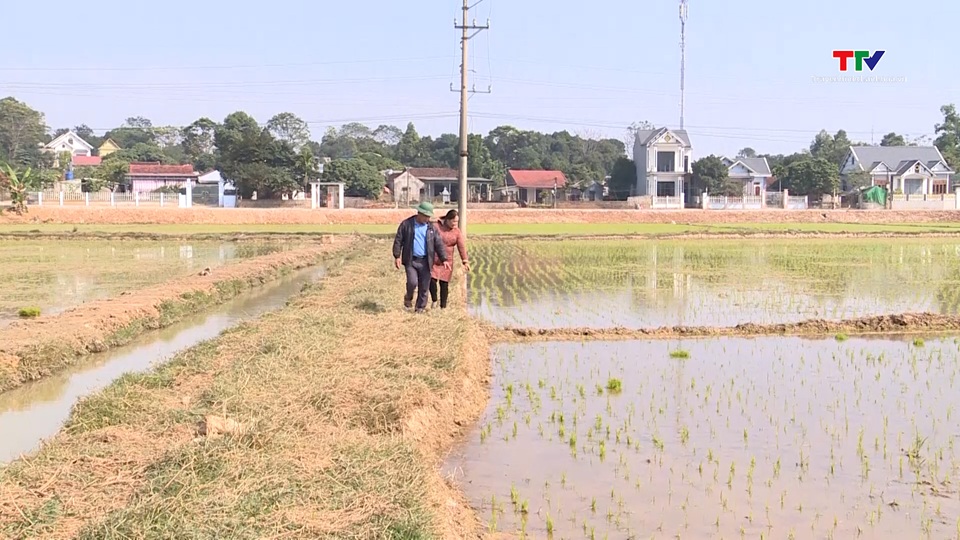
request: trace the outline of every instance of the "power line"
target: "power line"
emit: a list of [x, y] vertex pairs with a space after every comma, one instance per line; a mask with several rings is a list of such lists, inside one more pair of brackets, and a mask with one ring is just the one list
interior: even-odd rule
[[79, 67], [75, 66], [65, 67], [0, 67], [0, 71], [51, 72], [125, 72], [148, 71], [179, 71], [204, 70], [258, 69], [265, 68], [322, 66], [364, 64], [415, 62], [423, 61], [448, 59], [448, 56], [430, 56], [432, 57], [384, 59], [344, 60], [317, 62], [288, 63], [274, 64], [219, 65], [195, 66], [149, 66], [109, 67]]

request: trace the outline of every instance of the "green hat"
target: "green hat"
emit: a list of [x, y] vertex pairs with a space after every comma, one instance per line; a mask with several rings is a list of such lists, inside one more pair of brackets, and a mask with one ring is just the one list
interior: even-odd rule
[[433, 205], [429, 202], [424, 201], [419, 204], [416, 209], [418, 213], [426, 216], [433, 217], [434, 209]]

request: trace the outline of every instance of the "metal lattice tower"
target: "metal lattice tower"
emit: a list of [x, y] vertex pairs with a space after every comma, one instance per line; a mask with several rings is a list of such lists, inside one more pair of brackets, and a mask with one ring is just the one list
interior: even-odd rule
[[680, 51], [681, 52], [680, 75], [680, 129], [684, 128], [684, 110], [685, 76], [685, 26], [688, 16], [688, 9], [687, 0], [679, 0], [679, 15], [681, 26]]

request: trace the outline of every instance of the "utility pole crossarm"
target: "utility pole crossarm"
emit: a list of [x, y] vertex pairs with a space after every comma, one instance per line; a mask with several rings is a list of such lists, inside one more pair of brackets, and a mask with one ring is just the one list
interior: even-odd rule
[[468, 41], [481, 32], [490, 28], [489, 21], [484, 25], [477, 25], [475, 20], [472, 24], [468, 24], [469, 11], [484, 0], [479, 0], [471, 6], [468, 0], [463, 0], [462, 13], [462, 23], [454, 22], [454, 28], [462, 31], [461, 44], [462, 53], [460, 94], [461, 94], [459, 139], [460, 137], [458, 184], [459, 190], [458, 201], [459, 227], [464, 235], [467, 231], [467, 204], [469, 189], [467, 180], [468, 172], [468, 143], [467, 112], [468, 94], [473, 93], [492, 93], [492, 88], [485, 92], [468, 88]]

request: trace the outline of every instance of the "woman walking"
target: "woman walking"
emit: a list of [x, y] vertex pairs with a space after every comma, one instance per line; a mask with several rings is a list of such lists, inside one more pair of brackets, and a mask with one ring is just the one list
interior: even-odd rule
[[[457, 225], [458, 215], [456, 210], [452, 209], [436, 223], [437, 231], [445, 250], [446, 260], [452, 262], [452, 249], [455, 245], [465, 270], [469, 272], [469, 266], [464, 235]], [[438, 298], [438, 287], [439, 289], [439, 307], [444, 310], [448, 305], [449, 285], [452, 275], [452, 265], [444, 265], [437, 256], [431, 270], [430, 294], [433, 308], [437, 308]]]

